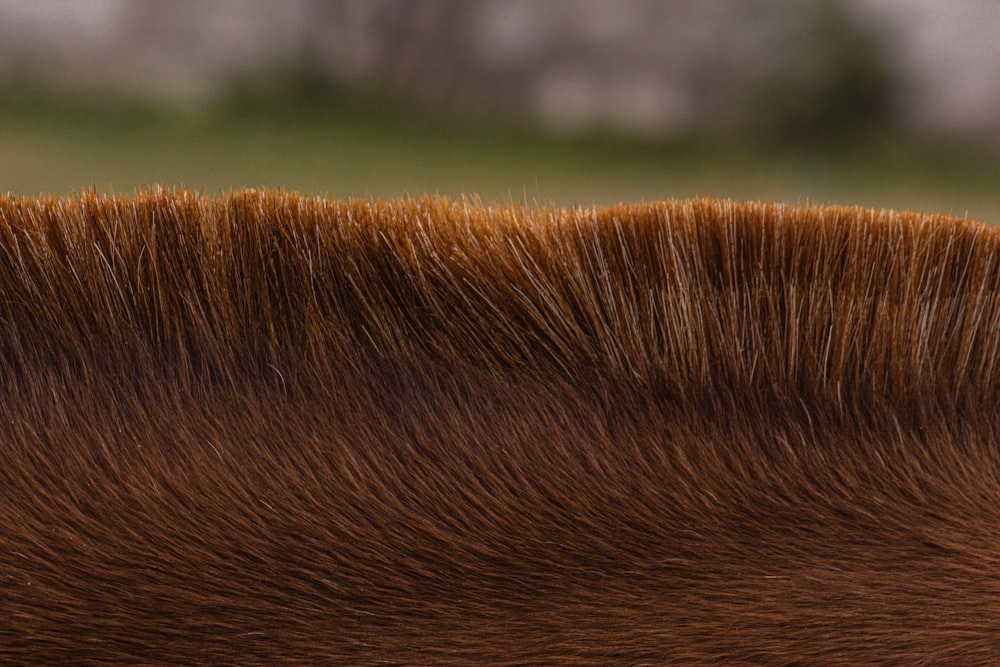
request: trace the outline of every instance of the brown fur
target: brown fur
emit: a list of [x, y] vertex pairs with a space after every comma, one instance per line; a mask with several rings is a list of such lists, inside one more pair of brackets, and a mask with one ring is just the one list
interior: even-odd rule
[[189, 193], [154, 191], [131, 198], [0, 198], [0, 664], [563, 664], [996, 664], [1000, 642], [1000, 232], [970, 221], [847, 208], [809, 208], [703, 200], [570, 210], [423, 199], [394, 202], [330, 201], [252, 190], [213, 200]]

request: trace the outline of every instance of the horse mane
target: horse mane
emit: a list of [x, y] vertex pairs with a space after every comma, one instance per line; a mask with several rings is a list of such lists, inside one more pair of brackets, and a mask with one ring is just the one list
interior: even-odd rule
[[869, 209], [701, 199], [578, 209], [434, 198], [381, 201], [310, 198], [287, 192], [247, 190], [218, 197], [156, 188], [130, 197], [0, 198], [0, 663], [57, 664], [755, 664], [991, 663], [1000, 648], [1000, 544], [1000, 230], [964, 219]]

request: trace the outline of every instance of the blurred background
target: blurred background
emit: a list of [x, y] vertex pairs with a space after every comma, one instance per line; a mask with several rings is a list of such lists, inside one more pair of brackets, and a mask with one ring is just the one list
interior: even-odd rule
[[245, 186], [270, 186], [329, 196], [393, 196], [428, 193], [586, 205], [675, 197], [710, 196], [875, 206], [952, 213], [1000, 224], [1000, 2], [993, 0], [330, 0], [0, 0], [0, 192], [67, 194], [89, 188], [126, 194], [154, 182], [215, 193]]

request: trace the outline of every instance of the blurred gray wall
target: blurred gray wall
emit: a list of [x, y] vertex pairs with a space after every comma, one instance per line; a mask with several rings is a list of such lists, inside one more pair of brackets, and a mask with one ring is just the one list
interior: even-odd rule
[[669, 134], [737, 132], [786, 122], [835, 123], [852, 114], [855, 123], [870, 115], [906, 132], [1000, 148], [1000, 2], [993, 0], [381, 0], [0, 0], [0, 95], [4, 85], [121, 93], [195, 105], [223, 94], [236, 82], [258, 76], [309, 70], [339, 85], [418, 106], [518, 117], [555, 128], [604, 128]]

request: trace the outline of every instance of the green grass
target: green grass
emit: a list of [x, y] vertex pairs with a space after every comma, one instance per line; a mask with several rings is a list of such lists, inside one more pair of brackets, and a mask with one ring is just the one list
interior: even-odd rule
[[1000, 193], [997, 162], [988, 158], [910, 149], [890, 145], [800, 149], [733, 148], [710, 143], [649, 142], [612, 136], [557, 137], [518, 127], [433, 120], [396, 110], [339, 101], [310, 100], [281, 102], [253, 97], [204, 111], [184, 113], [144, 105], [58, 99], [41, 95], [9, 94], [0, 101], [0, 190], [24, 194], [66, 194], [89, 188], [126, 193], [154, 183], [188, 187], [213, 193], [246, 186], [272, 186], [320, 195], [393, 197], [405, 194], [439, 193], [454, 196], [475, 192], [485, 197], [571, 204], [606, 204], [644, 199], [702, 196], [850, 204], [951, 213], [1000, 224]]

